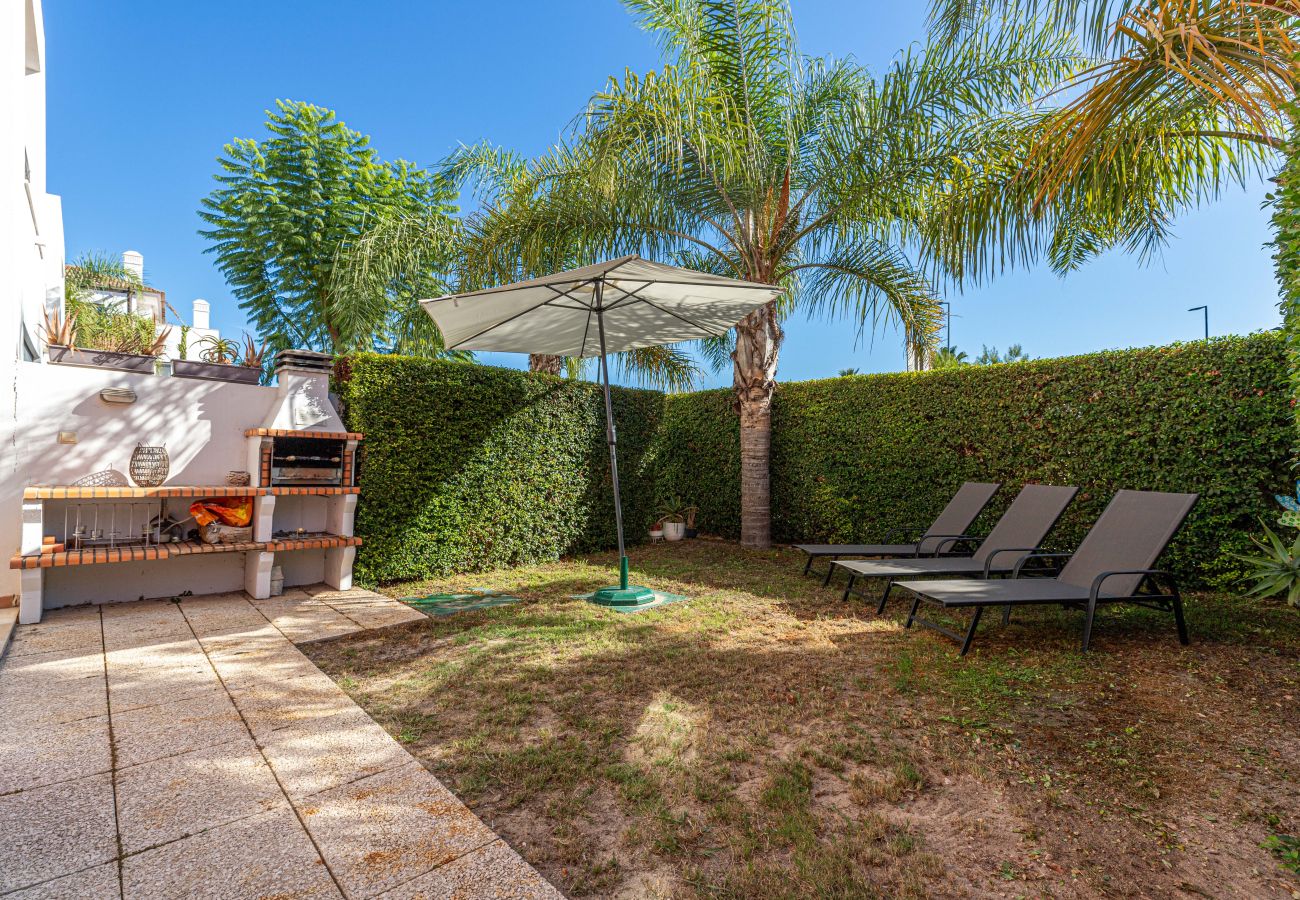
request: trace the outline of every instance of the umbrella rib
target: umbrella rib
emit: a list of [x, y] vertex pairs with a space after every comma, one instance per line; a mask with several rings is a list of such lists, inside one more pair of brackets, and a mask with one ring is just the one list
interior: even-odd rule
[[[476, 333], [457, 342], [447, 349], [456, 349], [463, 346], [466, 342], [475, 340], [493, 330], [551, 303], [555, 298], [550, 298], [519, 312]], [[565, 297], [571, 292], [587, 282], [573, 285], [569, 292], [560, 292], [549, 285], [545, 285], [561, 297]]]

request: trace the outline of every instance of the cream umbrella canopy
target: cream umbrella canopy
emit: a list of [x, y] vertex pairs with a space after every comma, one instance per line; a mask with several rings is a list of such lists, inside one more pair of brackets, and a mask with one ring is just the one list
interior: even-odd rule
[[438, 326], [447, 349], [517, 352], [572, 357], [599, 357], [603, 390], [620, 562], [620, 585], [600, 590], [592, 599], [606, 606], [638, 606], [654, 601], [648, 588], [629, 585], [617, 465], [617, 441], [611, 401], [607, 354], [722, 335], [751, 312], [774, 300], [782, 291], [775, 286], [744, 281], [649, 261], [633, 255], [515, 284], [423, 301], [422, 305]]

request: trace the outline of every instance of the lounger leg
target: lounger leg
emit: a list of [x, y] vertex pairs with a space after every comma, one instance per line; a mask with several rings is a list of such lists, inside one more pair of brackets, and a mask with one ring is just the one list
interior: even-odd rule
[[959, 656], [965, 656], [970, 648], [975, 632], [984, 610], [983, 605], [976, 608], [960, 650]]
[[814, 560], [813, 554], [809, 553], [807, 555], [807, 561], [805, 567], [803, 571], [803, 575], [807, 576], [809, 573]]
[[828, 569], [823, 582], [823, 586], [827, 586], [830, 584], [834, 570], [834, 561], [838, 559], [838, 556], [832, 556], [829, 563]]
[[911, 629], [921, 602], [921, 597], [918, 593], [914, 598], [905, 627]]
[[1088, 602], [1083, 630], [1081, 648], [1081, 652], [1086, 653], [1089, 649], [1091, 634], [1097, 606], [1097, 602], [1095, 597], [1090, 597]]
[[1012, 608], [1010, 604], [1003, 606], [1002, 623], [1005, 626], [1010, 624], [1011, 618], [1011, 610]]
[[1176, 622], [1179, 640], [1182, 645], [1187, 645], [1189, 642], [1189, 638], [1185, 620], [1183, 606], [1180, 595], [1175, 588], [1171, 601]]
[[850, 573], [849, 578], [841, 599], [844, 603], [848, 601], [853, 587], [855, 583], [856, 577], [854, 574]]
[[877, 616], [883, 614], [893, 585], [893, 579], [886, 579], [886, 586], [876, 611]]

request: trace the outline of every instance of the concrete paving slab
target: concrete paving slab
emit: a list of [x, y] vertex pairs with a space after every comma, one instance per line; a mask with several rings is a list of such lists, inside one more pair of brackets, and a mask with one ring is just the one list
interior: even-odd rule
[[280, 801], [272, 810], [127, 858], [123, 862], [123, 897], [129, 900], [140, 898], [209, 898], [223, 900], [230, 898], [338, 898], [342, 896], [288, 804]]
[[318, 672], [281, 681], [259, 682], [243, 690], [232, 692], [233, 699], [254, 737], [264, 744], [279, 730], [313, 719], [320, 718], [355, 709], [355, 704], [326, 676]]
[[5, 900], [84, 900], [117, 897], [120, 888], [117, 862], [110, 862], [5, 895]]
[[103, 715], [62, 723], [49, 723], [38, 726], [0, 727], [0, 794], [68, 781], [111, 771], [112, 759], [109, 743], [109, 716]]
[[289, 797], [298, 800], [360, 778], [408, 764], [412, 758], [391, 736], [355, 706], [330, 716], [307, 720], [274, 732], [261, 741], [262, 749]]
[[[174, 603], [153, 601], [53, 611], [39, 626], [20, 626], [14, 642], [23, 649], [0, 660], [0, 785], [0, 893], [25, 898], [117, 896], [120, 861], [125, 897], [340, 897], [340, 883], [350, 898], [375, 897], [550, 897], [559, 896], [296, 647], [300, 643], [423, 617], [402, 604], [361, 589], [336, 593], [320, 586], [257, 605], [241, 592]], [[116, 766], [112, 774], [85, 775], [86, 771]]]
[[210, 691], [196, 696], [115, 713], [113, 717], [113, 741], [117, 767], [124, 768], [208, 747], [234, 742], [246, 737], [247, 731], [238, 711], [225, 691]]
[[113, 860], [117, 854], [112, 782], [109, 775], [97, 775], [86, 778], [0, 796], [0, 833], [3, 837], [0, 855], [0, 893], [48, 881]]
[[420, 764], [413, 761], [404, 766], [318, 794], [297, 805], [302, 818], [335, 877], [351, 897], [372, 897], [496, 840], [495, 835]]
[[117, 772], [118, 821], [124, 853], [132, 853], [266, 811], [285, 799], [273, 775], [246, 733], [240, 740], [122, 769]]
[[536, 871], [502, 840], [497, 839], [485, 846], [464, 855], [428, 873], [379, 895], [379, 900], [446, 900], [453, 897], [459, 900], [563, 900], [563, 895], [543, 879]]

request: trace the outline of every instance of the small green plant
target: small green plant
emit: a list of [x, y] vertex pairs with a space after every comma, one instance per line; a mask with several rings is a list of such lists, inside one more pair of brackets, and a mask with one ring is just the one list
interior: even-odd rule
[[180, 325], [180, 335], [178, 343], [178, 358], [184, 360], [188, 359], [188, 337], [191, 326], [187, 325]]
[[223, 364], [231, 364], [238, 358], [240, 349], [239, 343], [232, 339], [223, 338], [213, 335], [209, 335], [199, 339], [198, 344], [206, 348], [200, 352], [201, 357], [205, 362]]
[[1290, 605], [1300, 607], [1300, 531], [1289, 545], [1265, 524], [1261, 523], [1265, 537], [1261, 539], [1252, 536], [1251, 540], [1262, 552], [1253, 554], [1239, 554], [1237, 558], [1252, 567], [1244, 579], [1254, 583], [1247, 592], [1249, 596], [1269, 597], [1284, 593]]
[[664, 522], [685, 523], [689, 526], [693, 524], [696, 511], [696, 507], [684, 504], [679, 498], [674, 496], [661, 502], [657, 515], [657, 522]]
[[1300, 838], [1291, 835], [1279, 834], [1270, 834], [1261, 846], [1271, 852], [1278, 859], [1281, 866], [1294, 873], [1300, 874]]

